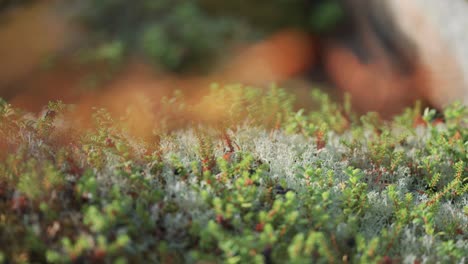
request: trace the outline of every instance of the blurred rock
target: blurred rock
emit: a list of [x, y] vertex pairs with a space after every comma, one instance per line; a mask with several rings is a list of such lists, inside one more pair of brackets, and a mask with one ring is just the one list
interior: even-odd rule
[[434, 0], [415, 0], [411, 1], [403, 0], [395, 0], [391, 1], [387, 1], [394, 15], [394, 21], [405, 35], [412, 41], [417, 48], [418, 61], [424, 69], [427, 80], [427, 88], [422, 91], [424, 95], [435, 105], [439, 107], [443, 106], [455, 100], [461, 100], [464, 104], [468, 104], [468, 2], [464, 0], [452, 0], [448, 1]]
[[351, 94], [355, 105], [362, 111], [377, 111], [388, 116], [398, 113], [403, 107], [411, 105], [416, 99], [425, 99], [438, 109], [456, 100], [461, 100], [464, 104], [468, 104], [468, 35], [466, 30], [468, 26], [468, 2], [463, 0], [440, 1], [436, 0], [418, 0], [414, 1], [396, 0], [344, 0], [352, 30], [351, 34], [337, 41], [330, 41], [325, 46], [325, 68], [336, 85]]

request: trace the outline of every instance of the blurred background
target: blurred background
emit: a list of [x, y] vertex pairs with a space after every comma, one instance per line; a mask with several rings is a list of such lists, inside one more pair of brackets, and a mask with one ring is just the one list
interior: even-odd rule
[[132, 97], [143, 94], [155, 100], [178, 89], [183, 91], [190, 100], [198, 100], [207, 90], [210, 83], [241, 83], [263, 87], [275, 83], [298, 95], [298, 107], [309, 107], [308, 95], [312, 87], [321, 87], [338, 98], [347, 92], [352, 95], [354, 107], [359, 112], [376, 111], [387, 117], [400, 113], [403, 107], [411, 105], [418, 99], [438, 107], [442, 106], [425, 93], [428, 71], [417, 61], [417, 49], [400, 31], [394, 22], [395, 18], [385, 5], [374, 3], [383, 1], [323, 0], [259, 0], [255, 1], [237, 0], [141, 0], [137, 1], [117, 0], [0, 0], [0, 96], [16, 106], [32, 111], [38, 111], [50, 100], [60, 99], [68, 103], [79, 103], [91, 106], [100, 105], [116, 109], [123, 108]]

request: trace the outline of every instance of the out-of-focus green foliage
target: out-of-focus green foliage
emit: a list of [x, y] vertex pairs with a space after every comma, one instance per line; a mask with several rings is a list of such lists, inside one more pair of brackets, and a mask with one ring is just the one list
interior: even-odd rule
[[107, 59], [115, 62], [129, 55], [139, 54], [165, 69], [172, 71], [184, 71], [196, 69], [206, 69], [210, 62], [228, 52], [230, 46], [239, 41], [245, 41], [258, 38], [285, 27], [294, 27], [310, 31], [323, 32], [332, 27], [341, 16], [339, 1], [333, 0], [310, 1], [304, 0], [237, 1], [193, 0], [145, 0], [139, 1], [111, 0], [96, 1], [86, 0], [79, 3], [82, 8], [78, 13], [79, 20], [88, 30], [92, 41], [86, 57], [93, 59]]
[[7, 8], [15, 6], [27, 4], [32, 2], [36, 0], [0, 0], [0, 12], [7, 9]]
[[212, 14], [220, 14], [247, 20], [250, 25], [266, 32], [278, 30], [279, 28], [292, 27], [303, 29], [315, 33], [322, 33], [332, 28], [340, 19], [343, 15], [341, 1], [337, 0], [316, 0], [312, 1], [308, 0], [260, 0], [255, 2], [246, 0], [233, 1], [199, 0], [202, 7]]
[[220, 17], [216, 18], [207, 15], [196, 2], [175, 0], [167, 1], [140, 1], [136, 2], [121, 0], [115, 1], [85, 1], [83, 9], [79, 12], [80, 20], [88, 29], [92, 39], [96, 44], [91, 46], [91, 57], [116, 61], [127, 55], [139, 54], [151, 61], [169, 70], [179, 71], [187, 69], [190, 63], [204, 61], [205, 64], [221, 51], [228, 42], [239, 36], [243, 25], [233, 19]]

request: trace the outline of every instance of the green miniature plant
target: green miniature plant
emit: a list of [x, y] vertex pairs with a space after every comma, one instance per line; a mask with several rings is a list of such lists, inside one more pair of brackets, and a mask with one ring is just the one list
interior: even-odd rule
[[[455, 262], [464, 262], [467, 249], [468, 205], [466, 107], [456, 103], [445, 110], [445, 121], [438, 121], [431, 110], [421, 111], [418, 105], [392, 120], [384, 120], [374, 113], [358, 116], [351, 111], [348, 99], [341, 105], [318, 91], [312, 93], [318, 104], [313, 112], [292, 110], [293, 99], [285, 90], [275, 87], [259, 89], [237, 85], [222, 87], [218, 85], [201, 101], [189, 105], [179, 93], [153, 105], [161, 111], [147, 115], [149, 133], [133, 133], [131, 121], [132, 109], [122, 119], [103, 109], [96, 109], [91, 119], [96, 124], [82, 127], [66, 113], [74, 109], [60, 103], [53, 103], [38, 117], [13, 108], [2, 100], [0, 107], [0, 134], [9, 136], [0, 140], [7, 151], [0, 156], [0, 261], [17, 263], [73, 263], [80, 262], [155, 263], [216, 262], [239, 263], [321, 263]], [[150, 113], [152, 104], [138, 108]], [[213, 101], [215, 117], [209, 116]]]

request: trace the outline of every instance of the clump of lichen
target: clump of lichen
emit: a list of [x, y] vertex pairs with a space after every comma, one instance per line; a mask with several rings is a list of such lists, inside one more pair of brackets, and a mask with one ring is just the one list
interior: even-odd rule
[[[153, 132], [151, 136], [140, 137], [130, 132], [124, 118], [114, 117], [104, 109], [96, 110], [93, 116], [95, 126], [80, 127], [69, 117], [74, 108], [54, 101], [38, 116], [23, 112], [2, 101], [0, 109], [0, 263], [80, 263], [84, 262], [151, 263], [221, 262], [236, 263], [274, 263], [349, 262], [354, 263], [425, 262], [462, 263], [466, 261], [468, 220], [467, 145], [467, 108], [456, 103], [443, 111], [443, 119], [433, 110], [422, 111], [417, 105], [390, 121], [384, 121], [375, 113], [358, 116], [352, 112], [348, 100], [342, 104], [335, 103], [325, 94], [315, 91], [311, 94], [317, 102], [316, 111], [293, 111], [293, 99], [286, 91], [274, 87], [264, 90], [240, 86], [214, 87], [211, 94], [196, 105], [188, 105], [179, 94], [156, 105], [139, 106], [158, 110], [148, 121]], [[218, 114], [217, 119], [204, 115], [207, 105]], [[190, 117], [200, 113], [197, 119]]]

